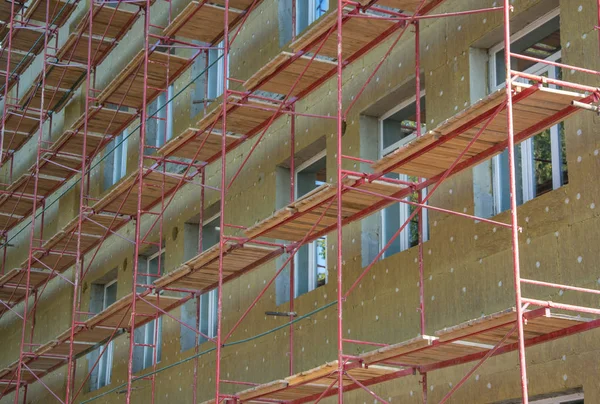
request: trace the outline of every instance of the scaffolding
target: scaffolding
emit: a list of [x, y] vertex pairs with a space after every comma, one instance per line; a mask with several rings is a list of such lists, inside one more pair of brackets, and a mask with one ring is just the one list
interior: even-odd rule
[[[521, 285], [528, 284], [598, 295], [598, 290], [521, 278], [520, 269], [514, 146], [574, 114], [598, 110], [599, 88], [512, 70], [513, 57], [598, 76], [594, 70], [534, 58], [510, 52], [510, 0], [497, 7], [434, 14], [443, 0], [337, 0], [337, 6], [296, 38], [295, 1], [292, 6], [292, 40], [289, 52], [282, 52], [244, 82], [228, 75], [228, 54], [250, 14], [258, 8], [262, 0], [196, 0], [173, 17], [170, 2], [166, 26], [151, 23], [152, 0], [92, 2], [74, 32], [59, 47], [58, 32], [78, 5], [77, 0], [35, 0], [29, 5], [14, 1], [0, 5], [0, 19], [7, 21], [0, 58], [3, 74], [2, 165], [10, 164], [10, 180], [0, 199], [4, 262], [16, 227], [29, 231], [28, 259], [18, 268], [7, 270], [3, 264], [0, 282], [0, 315], [11, 311], [22, 323], [18, 360], [0, 372], [0, 398], [13, 393], [15, 403], [26, 402], [28, 385], [40, 382], [59, 403], [75, 403], [111, 341], [123, 333], [130, 334], [127, 382], [84, 402], [121, 390], [127, 403], [135, 400], [135, 381], [150, 380], [153, 403], [158, 365], [158, 326], [149, 342], [139, 342], [135, 335], [144, 325], [166, 316], [215, 344], [215, 402], [316, 402], [335, 394], [341, 404], [345, 392], [361, 389], [382, 403], [387, 403], [371, 387], [403, 376], [421, 375], [423, 402], [427, 402], [427, 373], [474, 361], [474, 366], [441, 400], [445, 403], [489, 357], [518, 351], [523, 404], [528, 402], [525, 348], [600, 326], [600, 319], [554, 313], [556, 309], [589, 316], [600, 316], [600, 309], [537, 300], [521, 296]], [[423, 238], [423, 208], [474, 220], [511, 232], [515, 307], [427, 335], [425, 325]], [[423, 131], [420, 117], [420, 20], [450, 18], [477, 13], [503, 13], [506, 86], [430, 130]], [[415, 216], [419, 218], [418, 250], [420, 337], [392, 344], [344, 338], [344, 302]], [[375, 162], [344, 154], [343, 137], [346, 118], [403, 36], [412, 29], [415, 45], [416, 140]], [[289, 377], [263, 384], [224, 378], [220, 369], [224, 350], [233, 344], [231, 336], [286, 268], [290, 268], [290, 300], [287, 327], [289, 336]], [[227, 221], [225, 203], [231, 188], [273, 123], [282, 116], [290, 118], [290, 204], [253, 226], [246, 227]], [[511, 222], [505, 223], [435, 206], [428, 202], [445, 180], [508, 149]], [[190, 184], [201, 188], [198, 255], [165, 274], [150, 273], [139, 264], [144, 249], [161, 250], [165, 214], [181, 187]], [[294, 201], [295, 118], [330, 119], [336, 122], [335, 183], [327, 183]], [[336, 300], [308, 314], [294, 317], [294, 258], [300, 247], [335, 231]], [[167, 100], [159, 109], [168, 115], [169, 105], [197, 78], [209, 71], [209, 51], [219, 50], [223, 73], [222, 96], [210, 103], [205, 87], [204, 115], [196, 124], [169, 140], [165, 129], [160, 147], [147, 141], [148, 123], [168, 120], [157, 111], [149, 112], [149, 105], [161, 95]], [[131, 292], [99, 313], [83, 312], [81, 306], [82, 284], [105, 241], [117, 238], [131, 245], [134, 251]], [[356, 279], [344, 280], [343, 228], [394, 203], [412, 204], [414, 211]], [[337, 359], [299, 374], [294, 365], [294, 325], [315, 312], [334, 306], [337, 311]], [[138, 120], [139, 146], [137, 169], [97, 200], [90, 195], [91, 172], [99, 166], [107, 145]], [[70, 327], [44, 345], [33, 344], [36, 310], [52, 279], [71, 285], [73, 294]], [[223, 285], [283, 255], [282, 264], [230, 329], [223, 329]], [[143, 46], [120, 73], [102, 88], [96, 88], [96, 70], [136, 22], [142, 26]], [[169, 312], [210, 290], [217, 290], [217, 332], [214, 338], [200, 331], [198, 310], [194, 328]], [[343, 101], [343, 70], [385, 40], [390, 44], [356, 95], [347, 102]], [[50, 196], [78, 190], [79, 214], [52, 237], [44, 235], [44, 216]], [[324, 116], [299, 112], [294, 105], [329, 80], [336, 80], [336, 116]], [[205, 189], [220, 193], [219, 242], [212, 248], [202, 250]], [[85, 101], [84, 114], [60, 136], [51, 141], [52, 119], [81, 86]], [[21, 178], [11, 178], [15, 152], [37, 135], [36, 162]], [[206, 58], [206, 68], [175, 95], [169, 89], [201, 54]], [[42, 72], [24, 92], [18, 79], [38, 54], [42, 54]], [[136, 376], [133, 367], [134, 352], [140, 348], [152, 351], [152, 371]], [[65, 396], [44, 384], [43, 377], [67, 365]], [[76, 377], [76, 360], [100, 347], [99, 356], [86, 375]], [[238, 168], [228, 171], [226, 154], [247, 141], [249, 148]], [[197, 403], [199, 358], [203, 355], [196, 340], [195, 354], [178, 363], [194, 360], [194, 377], [190, 395]], [[207, 186], [205, 175], [208, 164], [220, 165], [220, 186]], [[377, 349], [358, 355], [347, 354], [344, 344], [366, 345]], [[371, 173], [344, 169], [350, 161], [371, 165]], [[385, 176], [391, 172], [419, 177], [418, 181], [402, 181]], [[118, 231], [130, 222], [135, 228], [131, 239]], [[240, 386], [236, 394], [223, 393], [224, 384]], [[74, 267], [72, 280], [64, 273]], [[187, 57], [174, 54], [180, 48]]]

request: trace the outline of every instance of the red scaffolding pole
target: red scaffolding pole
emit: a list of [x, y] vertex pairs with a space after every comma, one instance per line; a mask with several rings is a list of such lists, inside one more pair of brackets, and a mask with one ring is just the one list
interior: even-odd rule
[[[600, 310], [522, 297], [521, 283], [545, 287], [563, 287], [576, 292], [598, 294], [595, 290], [521, 278], [519, 263], [519, 231], [517, 212], [514, 146], [579, 109], [570, 104], [517, 134], [514, 129], [521, 101], [544, 92], [544, 82], [590, 92], [572, 101], [593, 108], [600, 95], [597, 88], [515, 72], [511, 68], [511, 57], [522, 57], [510, 52], [510, 0], [504, 0], [503, 7], [433, 15], [429, 13], [443, 0], [421, 0], [411, 16], [376, 6], [377, 0], [359, 2], [339, 0], [328, 26], [256, 81], [248, 80], [247, 91], [230, 90], [229, 61], [230, 48], [250, 13], [260, 1], [254, 0], [245, 13], [233, 14], [230, 0], [223, 0], [223, 29], [213, 40], [223, 39], [222, 56], [223, 79], [222, 100], [213, 111], [207, 112], [208, 94], [205, 86], [203, 123], [187, 141], [161, 155], [162, 147], [147, 144], [148, 121], [169, 120], [150, 112], [147, 106], [162, 93], [170, 104], [169, 85], [190, 63], [175, 64], [179, 61], [170, 51], [164, 54], [158, 49], [194, 45], [172, 38], [206, 4], [205, 0], [183, 11], [185, 22], [173, 20], [169, 3], [168, 26], [162, 35], [150, 34], [150, 28], [161, 28], [150, 23], [151, 0], [138, 3], [143, 15], [143, 49], [135, 67], [127, 71], [143, 82], [135, 116], [140, 116], [138, 169], [113, 193], [90, 206], [89, 179], [93, 154], [88, 153], [88, 135], [92, 133], [93, 104], [107, 104], [111, 98], [93, 87], [94, 60], [93, 39], [94, 5], [88, 10], [85, 106], [81, 160], [75, 168], [54, 160], [56, 166], [79, 174], [79, 212], [63, 248], [43, 243], [44, 197], [38, 188], [40, 168], [44, 162], [43, 122], [49, 118], [45, 104], [49, 41], [54, 32], [50, 25], [50, 0], [46, 4], [40, 108], [33, 108], [39, 115], [37, 158], [32, 174], [33, 187], [28, 261], [18, 283], [24, 286], [22, 325], [19, 361], [5, 392], [15, 386], [15, 403], [19, 402], [20, 388], [38, 380], [59, 402], [72, 403], [81, 391], [75, 384], [75, 363], [80, 354], [75, 348], [79, 332], [95, 324], [81, 309], [80, 287], [104, 241], [113, 234], [134, 245], [132, 292], [118, 313], [129, 336], [129, 358], [125, 388], [127, 404], [133, 401], [134, 381], [151, 379], [151, 401], [155, 402], [159, 335], [158, 322], [163, 314], [182, 323], [167, 312], [195, 296], [196, 306], [196, 329], [183, 324], [196, 333], [192, 398], [197, 401], [199, 334], [215, 343], [215, 403], [252, 400], [279, 402], [278, 394], [290, 389], [302, 390], [314, 382], [322, 383], [323, 391], [304, 393], [290, 402], [306, 402], [336, 395], [343, 404], [344, 392], [361, 389], [377, 400], [386, 402], [370, 387], [384, 381], [419, 373], [423, 403], [427, 402], [427, 372], [461, 363], [479, 361], [442, 400], [447, 401], [489, 357], [514, 350], [519, 354], [522, 403], [528, 403], [525, 347], [600, 326], [598, 321], [568, 326], [533, 339], [526, 334], [525, 321], [543, 321], [553, 308], [600, 315]], [[510, 223], [483, 222], [510, 228], [516, 309], [505, 321], [477, 332], [502, 329], [503, 337], [490, 349], [431, 364], [410, 363], [397, 345], [343, 338], [345, 300], [413, 218], [418, 217], [418, 254], [420, 337], [411, 353], [445, 348], [472, 335], [447, 338], [427, 337], [424, 295], [424, 209], [435, 210], [473, 220], [475, 216], [427, 205], [432, 193], [451, 176], [508, 147], [510, 182]], [[430, 140], [432, 133], [422, 133], [420, 105], [420, 19], [503, 11], [506, 81], [503, 97], [494, 95], [495, 105], [467, 120], [441, 138]], [[415, 27], [416, 123], [417, 144], [431, 142], [407, 155], [386, 157], [376, 162], [344, 155], [343, 139], [346, 116], [410, 26]], [[219, 199], [219, 243], [210, 262], [218, 266], [216, 278], [210, 286], [181, 287], [166, 274], [151, 274], [139, 267], [144, 247], [158, 248], [158, 267], [162, 268], [163, 219], [178, 190], [199, 175], [201, 189], [198, 258], [214, 253], [202, 247], [205, 193], [205, 169], [210, 162], [220, 165]], [[337, 362], [308, 372], [299, 383], [294, 377], [294, 257], [301, 246], [335, 230], [336, 236]], [[289, 377], [276, 388], [222, 377], [223, 352], [230, 337], [289, 263], [290, 300], [285, 327], [289, 330]], [[275, 120], [286, 113], [290, 118], [290, 206], [284, 219], [255, 229], [226, 222], [225, 210], [228, 191]], [[69, 341], [68, 355], [59, 359], [68, 366], [66, 392], [64, 402], [32, 369], [29, 360], [41, 357], [32, 342], [36, 306], [51, 277], [65, 278], [59, 268], [61, 259], [71, 259], [75, 267], [71, 326], [62, 342]], [[335, 183], [315, 191], [312, 208], [297, 209], [306, 199], [295, 200], [295, 144], [296, 116], [336, 120]], [[343, 227], [395, 202], [406, 203], [416, 208], [387, 244], [346, 290], [344, 290]], [[228, 281], [273, 259], [285, 250], [288, 258], [229, 330], [223, 330], [223, 287]], [[474, 132], [443, 170], [415, 181], [397, 181], [383, 177], [420, 159], [469, 130]], [[345, 110], [342, 75], [345, 68], [397, 30], [398, 35]], [[336, 118], [296, 112], [295, 104], [333, 76], [336, 81]], [[346, 55], [345, 23], [367, 19], [390, 24], [361, 48]], [[217, 330], [215, 339], [200, 333], [200, 294], [214, 288], [217, 293]], [[259, 92], [295, 63], [304, 63], [280, 99], [271, 101]], [[238, 274], [229, 275], [229, 256], [253, 244], [274, 249], [241, 268]], [[507, 139], [477, 153], [472, 150], [489, 125], [497, 119], [506, 119]], [[257, 240], [258, 236], [273, 238], [277, 231], [311, 216], [310, 229], [294, 235], [287, 245]], [[236, 171], [227, 168], [227, 152], [261, 132]], [[135, 349], [152, 349], [152, 371], [145, 377], [133, 375]], [[9, 96], [12, 23], [8, 35], [8, 59], [4, 92], [5, 103], [0, 147], [4, 145]], [[262, 123], [240, 131], [242, 136], [231, 140], [228, 133], [237, 133], [243, 111], [261, 115]], [[84, 245], [84, 226], [91, 224], [101, 227], [103, 236], [90, 248]], [[343, 170], [344, 158], [374, 165], [374, 174]], [[364, 355], [345, 354], [344, 343], [377, 346], [377, 350]], [[316, 56], [324, 54], [335, 60], [324, 73], [305, 82], [311, 68], [327, 63]], [[154, 320], [152, 342], [137, 342], [136, 330]], [[210, 137], [217, 134], [219, 151], [196, 163]], [[136, 90], [132, 79], [125, 89], [114, 116], [121, 106], [130, 106]], [[346, 197], [359, 195], [371, 197], [369, 205], [348, 209]], [[31, 278], [38, 263], [51, 273], [40, 288]], [[132, 241], [115, 232], [130, 220], [135, 220], [135, 233]], [[252, 386], [251, 390], [230, 394], [223, 392], [223, 384]], [[177, 150], [184, 147], [195, 149], [185, 156], [190, 161], [178, 162]], [[516, 88], [518, 77], [534, 80], [538, 85]], [[174, 299], [160, 294], [162, 290], [182, 292], [187, 296]], [[292, 45], [296, 43], [295, 4], [292, 8]], [[185, 167], [183, 174], [168, 172], [168, 163]], [[99, 356], [122, 327], [113, 327]], [[210, 47], [198, 46], [196, 56], [205, 52], [208, 71]], [[243, 231], [247, 237], [229, 236], [227, 229]], [[54, 265], [43, 259], [52, 252], [59, 257]], [[158, 188], [160, 194], [149, 204], [145, 198]], [[156, 66], [167, 78], [156, 84]], [[109, 221], [91, 214], [111, 212]], [[581, 73], [599, 74], [589, 69], [577, 68]], [[168, 147], [166, 123], [162, 142]], [[418, 203], [404, 199], [416, 194]], [[66, 247], [75, 238], [74, 252]], [[15, 17], [15, 3], [11, 3], [11, 16]], [[128, 208], [126, 202], [135, 201], [135, 208]], [[36, 219], [41, 205], [41, 224]], [[553, 66], [565, 68], [564, 64], [552, 62]], [[2, 303], [12, 311], [11, 301]], [[106, 142], [95, 146], [97, 153]], [[369, 8], [379, 14], [368, 14]]]

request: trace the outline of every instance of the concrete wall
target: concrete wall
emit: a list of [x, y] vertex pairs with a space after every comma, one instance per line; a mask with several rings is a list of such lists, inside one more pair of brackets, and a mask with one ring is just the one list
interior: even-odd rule
[[[594, 182], [600, 171], [597, 149], [600, 118], [584, 112], [565, 121], [569, 184], [520, 206], [522, 276], [595, 288], [599, 282], [596, 267], [600, 230], [597, 206], [600, 190]], [[509, 231], [431, 211], [430, 216], [430, 240], [425, 243], [426, 333], [514, 306]], [[422, 65], [427, 95], [428, 127], [433, 127], [470, 104], [476, 81], [470, 78], [470, 50], [486, 41], [500, 42], [501, 13], [428, 20], [422, 24]], [[344, 305], [345, 337], [395, 344], [419, 334], [417, 250], [413, 248], [378, 262]], [[592, 331], [529, 349], [527, 353], [530, 396], [582, 387], [588, 402], [600, 402], [599, 367], [600, 332]], [[277, 208], [277, 170], [289, 157], [289, 119], [282, 117], [274, 123], [231, 189], [225, 202], [225, 222], [248, 226], [270, 215]], [[360, 113], [414, 76], [414, 35], [407, 32], [349, 114], [343, 146], [344, 154], [357, 155], [373, 153], [365, 143], [377, 137], [372, 125]], [[223, 349], [222, 377], [260, 383], [288, 375], [288, 343], [287, 328], [258, 339]], [[279, 52], [280, 14], [276, 0], [265, 0], [249, 18], [231, 51], [231, 76], [245, 80]], [[597, 35], [593, 29], [596, 9], [594, 0], [560, 0], [563, 62], [600, 70]], [[519, 397], [518, 357], [514, 353], [490, 359], [458, 392], [452, 402], [493, 403]], [[295, 325], [294, 367], [297, 373], [336, 358], [336, 318], [334, 305]], [[190, 185], [179, 192], [165, 215], [166, 271], [175, 268], [184, 260], [184, 223], [200, 211], [200, 190]], [[133, 248], [115, 237], [108, 240], [92, 264], [81, 293], [85, 311], [90, 301], [90, 284], [117, 267], [119, 298], [132, 291]], [[36, 320], [35, 342], [45, 343], [69, 327], [72, 288], [56, 279], [43, 297]], [[228, 331], [277, 269], [273, 262], [225, 285], [223, 327]], [[332, 120], [297, 117], [295, 150], [300, 151], [320, 138], [326, 136], [328, 181], [335, 182], [335, 126]], [[190, 402], [194, 360], [158, 373], [156, 380], [156, 402]], [[470, 169], [441, 185], [431, 204], [473, 214], [473, 176]], [[372, 219], [343, 228], [344, 277], [348, 286], [363, 269], [362, 232], [374, 232]], [[264, 316], [266, 310], [286, 311], [287, 303], [276, 307], [274, 285], [233, 335], [231, 341], [250, 337], [285, 323], [285, 319]], [[391, 38], [344, 70], [344, 105], [348, 105], [392, 42]], [[335, 233], [328, 238], [329, 284], [297, 298], [294, 309], [302, 316], [332, 301], [336, 295]], [[99, 88], [141, 48], [140, 21], [98, 70]], [[374, 387], [376, 392], [394, 402], [421, 403], [419, 377], [408, 377]], [[194, 350], [180, 351], [180, 324], [164, 316], [161, 368], [190, 356]], [[298, 111], [316, 114], [335, 114], [335, 80], [329, 81], [296, 105]], [[7, 365], [17, 358], [21, 324], [15, 316], [5, 315], [0, 320], [3, 348], [0, 352], [0, 365]], [[85, 386], [80, 399], [91, 398], [126, 381], [129, 339], [125, 334], [115, 341], [112, 385], [90, 393]], [[429, 399], [435, 403], [467, 372], [471, 364], [429, 374]], [[600, 299], [570, 292], [524, 287], [525, 296], [597, 307]], [[64, 196], [50, 216], [45, 238], [75, 215], [77, 204], [76, 188]], [[214, 395], [214, 351], [200, 356], [198, 381], [199, 402]], [[184, 91], [175, 104], [175, 135], [197, 121], [200, 115], [190, 118], [191, 88]], [[516, 0], [514, 16], [522, 24], [549, 6], [548, 0]], [[450, 0], [436, 12], [493, 6], [491, 0]], [[27, 256], [26, 238], [18, 238], [8, 257], [9, 268], [19, 265]], [[247, 143], [227, 155], [228, 179], [241, 163], [252, 145]], [[52, 398], [39, 383], [29, 387], [28, 402], [52, 402]], [[135, 403], [148, 401], [152, 392], [148, 380], [135, 382]], [[63, 368], [43, 380], [56, 391], [63, 391], [66, 380]], [[152, 8], [153, 22], [166, 26], [166, 2], [157, 2]], [[82, 112], [80, 96], [65, 109], [65, 125]], [[207, 184], [215, 186], [220, 182], [219, 162], [207, 171]], [[565, 72], [567, 79], [598, 86], [598, 81], [577, 73]], [[98, 398], [97, 403], [124, 402], [124, 395], [117, 391]], [[348, 393], [347, 402], [367, 402], [373, 399], [362, 392]], [[78, 386], [89, 368], [85, 357], [77, 363]], [[136, 140], [131, 140], [128, 171], [136, 165]], [[207, 191], [205, 207], [218, 201], [219, 194]], [[175, 83], [176, 91], [190, 80], [188, 73]], [[126, 237], [134, 237], [131, 223], [121, 231]], [[361, 352], [365, 346], [347, 346], [347, 353]], [[173, 2], [173, 15], [181, 9], [183, 1]], [[213, 348], [210, 342], [200, 345], [200, 352]], [[507, 223], [507, 211], [494, 218]], [[235, 388], [224, 384], [224, 392], [235, 392]], [[359, 169], [352, 162], [345, 167]]]

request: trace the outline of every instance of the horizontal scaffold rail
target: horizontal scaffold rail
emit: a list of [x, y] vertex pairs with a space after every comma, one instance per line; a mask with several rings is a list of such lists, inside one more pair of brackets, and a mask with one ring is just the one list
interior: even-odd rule
[[[489, 315], [438, 331], [434, 336], [422, 335], [407, 341], [387, 346], [349, 358], [344, 365], [344, 392], [371, 386], [401, 377], [414, 375], [416, 370], [426, 372], [475, 361], [516, 350], [517, 346], [516, 325], [518, 320], [515, 307]], [[299, 403], [312, 402], [321, 398], [337, 394], [337, 381], [338, 363], [337, 361], [282, 379], [263, 384], [237, 393], [233, 396], [242, 403], [263, 402], [282, 402]], [[599, 327], [600, 321], [554, 313], [547, 309], [536, 309], [525, 312], [525, 344], [531, 346]]]
[[[136, 303], [136, 311], [144, 315], [136, 316], [134, 328], [139, 327], [153, 320], [154, 313], [158, 310], [166, 312], [173, 310], [185, 302], [187, 298], [150, 294], [140, 297], [129, 294], [92, 317], [75, 325], [73, 347], [75, 356], [80, 357], [110, 340], [131, 327], [131, 307], [134, 298], [139, 299]], [[27, 383], [33, 383], [50, 373], [65, 365], [68, 360], [71, 330], [68, 329], [54, 339], [25, 354], [22, 382]], [[15, 388], [18, 363], [15, 362], [4, 369], [0, 370], [0, 386], [6, 387], [5, 394], [11, 391]]]

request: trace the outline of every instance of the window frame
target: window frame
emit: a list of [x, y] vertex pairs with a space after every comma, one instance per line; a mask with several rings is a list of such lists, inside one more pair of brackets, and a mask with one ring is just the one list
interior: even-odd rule
[[[318, 250], [317, 239], [305, 245], [308, 247], [308, 284], [307, 293], [311, 292], [319, 287], [318, 282], [319, 269], [318, 264]], [[324, 158], [326, 158], [326, 149], [324, 149], [299, 165], [294, 170], [294, 196], [296, 200], [298, 197], [298, 174], [315, 163]], [[299, 270], [294, 270], [294, 296], [296, 297], [300, 296], [299, 291]], [[298, 261], [298, 255], [295, 253], [294, 262], [295, 268], [299, 268]], [[325, 251], [327, 251], [327, 235], [319, 238], [325, 239]], [[325, 286], [328, 282], [328, 272], [326, 269], [325, 274]], [[325, 266], [326, 264], [327, 258], [325, 258]]]
[[[208, 306], [207, 332], [205, 334], [211, 338], [216, 338], [217, 316], [217, 289], [213, 289], [208, 292], [203, 293], [198, 301], [200, 305], [198, 309], [200, 314], [198, 320], [199, 320], [197, 325], [198, 331], [202, 332], [203, 321], [202, 316], [203, 309], [202, 302], [202, 298], [205, 294], [207, 296]], [[204, 228], [220, 218], [221, 214], [219, 212], [205, 220], [204, 219], [201, 231], [204, 232]], [[197, 335], [200, 341], [199, 343], [205, 342], [207, 340], [201, 335]], [[221, 230], [217, 223], [215, 227], [220, 234]], [[203, 248], [203, 252], [212, 247]]]
[[[382, 158], [407, 144], [418, 137], [416, 132], [384, 148], [384, 121], [393, 115], [416, 102], [416, 94], [413, 95], [403, 100], [397, 105], [378, 117], [378, 124], [379, 158]], [[386, 219], [386, 210], [392, 206], [381, 210], [381, 230], [379, 233], [379, 250], [382, 250], [389, 240], [385, 240], [388, 223]], [[410, 249], [410, 224], [399, 234], [398, 238], [400, 245], [400, 252]], [[410, 215], [410, 209], [411, 205], [398, 202], [399, 214], [399, 219], [398, 228], [407, 220]], [[423, 226], [422, 235], [423, 243], [429, 239], [428, 209], [422, 209]], [[409, 176], [404, 174], [398, 174], [398, 180], [409, 181]], [[423, 88], [420, 93], [421, 105], [426, 105], [423, 103], [426, 92]], [[394, 254], [388, 254], [387, 251], [383, 253], [382, 258], [386, 258]], [[423, 198], [427, 195], [426, 187], [423, 191]]]
[[[379, 152], [380, 158], [398, 149], [416, 138], [418, 134], [414, 133], [404, 138], [385, 148], [383, 148], [384, 141], [383, 132], [383, 121], [405, 108], [416, 102], [416, 94], [415, 94], [407, 98], [391, 109], [379, 117], [378, 118]], [[425, 101], [423, 99], [426, 95], [426, 91], [423, 89], [420, 94], [421, 101]]]
[[[155, 100], [156, 104], [156, 112], [151, 115], [156, 117], [150, 119], [156, 119], [156, 135], [154, 140], [154, 144], [147, 144], [147, 146], [160, 147], [169, 141], [173, 136], [173, 102], [172, 102], [174, 87], [173, 83], [168, 86], [166, 93], [162, 91]], [[166, 135], [163, 139], [163, 135], [162, 137], [163, 129]]]
[[[217, 310], [218, 306], [217, 295], [217, 289], [213, 289], [208, 292], [203, 293], [198, 301], [200, 305], [198, 309], [200, 314], [198, 318], [198, 331], [204, 333], [207, 337], [212, 338], [216, 338], [217, 316]], [[208, 304], [208, 311], [207, 309], [208, 317], [206, 323], [207, 332], [202, 331], [203, 323], [202, 318], [203, 306], [202, 297], [206, 295], [206, 299]], [[203, 335], [199, 334], [198, 337], [200, 343], [206, 342], [207, 340]]]
[[[154, 353], [152, 347], [146, 345], [153, 345], [156, 352], [157, 363], [160, 363], [162, 350], [162, 316], [159, 316], [158, 319], [154, 319], [143, 326], [143, 341], [141, 342], [145, 346], [141, 346], [142, 350], [142, 361], [140, 369], [141, 370], [153, 365], [154, 358], [153, 360]], [[146, 265], [145, 282], [148, 282], [151, 274], [150, 267], [151, 262], [162, 254], [166, 254], [166, 249], [163, 247], [156, 252], [146, 257]], [[157, 271], [159, 275], [162, 273], [161, 265], [164, 265], [164, 261], [161, 261]], [[153, 343], [154, 340], [155, 328], [158, 327], [157, 334], [156, 343]], [[157, 293], [161, 294], [165, 291], [160, 291]], [[146, 362], [149, 357], [150, 364]], [[150, 355], [148, 356], [148, 350]]]
[[[108, 344], [108, 346], [102, 355], [98, 360], [98, 369], [97, 376], [95, 380], [94, 390], [97, 390], [110, 384], [111, 382], [113, 362], [114, 352], [114, 341], [111, 340]], [[107, 299], [107, 292], [108, 288], [118, 283], [116, 278], [102, 285], [102, 310], [106, 309], [115, 302], [108, 304]]]
[[[532, 22], [522, 29], [511, 35], [510, 40], [512, 44], [522, 38], [529, 34], [560, 15], [560, 7], [557, 7]], [[491, 47], [488, 51], [490, 62], [488, 71], [489, 77], [490, 89], [494, 90], [504, 86], [505, 80], [501, 83], [496, 83], [496, 76], [497, 72], [495, 63], [495, 55], [505, 48], [504, 39], [502, 41]], [[550, 58], [545, 60], [551, 60]], [[562, 52], [560, 51], [556, 53]]]
[[[514, 147], [520, 147], [521, 169], [520, 181], [516, 184], [521, 186], [522, 194], [522, 205], [536, 197], [535, 192], [536, 184], [533, 154], [534, 150], [534, 138], [538, 134], [522, 142]], [[555, 190], [563, 186], [561, 143], [559, 124], [550, 127], [552, 178], [552, 189]], [[501, 165], [501, 155], [492, 158], [492, 187], [494, 206], [494, 215], [503, 212], [502, 203], [504, 192], [501, 185], [503, 172]], [[490, 94], [505, 87], [505, 81], [497, 84], [496, 56], [506, 47], [503, 40], [488, 50], [488, 76]], [[560, 8], [556, 7], [511, 36], [511, 44], [533, 32], [560, 15]], [[555, 75], [557, 67], [539, 62], [533, 65], [523, 72], [538, 75], [546, 72], [550, 78], [556, 78]], [[562, 49], [543, 60], [558, 62], [562, 57]], [[550, 88], [556, 88], [552, 84]]]
[[[227, 64], [227, 75], [224, 71], [224, 40], [223, 40], [216, 45], [217, 49], [210, 49], [208, 52], [208, 56], [207, 89], [206, 94], [208, 99], [207, 102], [213, 102], [223, 94], [223, 89], [226, 77], [229, 77], [230, 67], [230, 53], [227, 54], [228, 63]], [[227, 88], [229, 88], [229, 81], [227, 81]]]
[[[296, 31], [296, 35], [299, 35], [306, 30], [309, 26], [320, 18], [328, 12], [331, 6], [330, 0], [324, 0], [328, 2], [327, 3], [327, 9], [323, 11], [321, 15], [317, 15], [317, 4], [323, 0], [295, 0], [296, 4], [296, 14], [295, 12], [296, 19], [295, 23]], [[302, 23], [301, 18], [300, 6], [304, 6], [305, 4], [307, 8], [305, 12], [306, 13], [307, 23], [305, 27], [300, 28]]]

